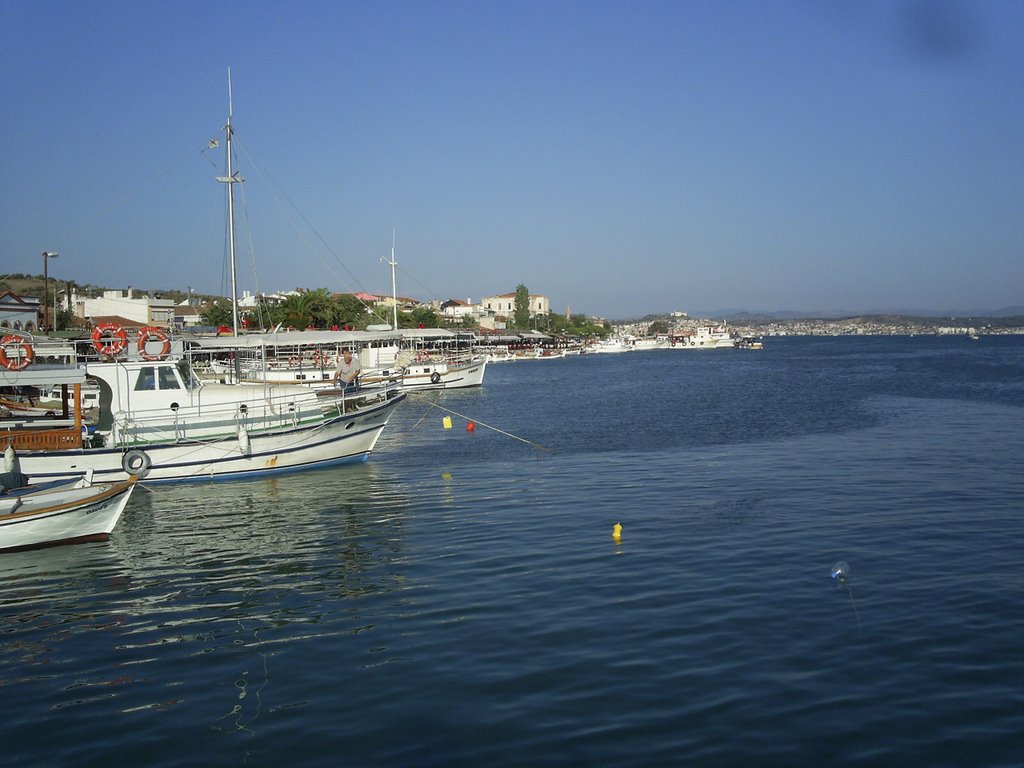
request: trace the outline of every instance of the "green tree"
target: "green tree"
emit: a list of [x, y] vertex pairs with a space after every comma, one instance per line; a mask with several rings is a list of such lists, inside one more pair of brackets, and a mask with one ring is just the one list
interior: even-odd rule
[[218, 299], [212, 305], [208, 305], [206, 309], [200, 315], [202, 321], [205, 325], [218, 327], [224, 325], [231, 326], [233, 321], [233, 306], [231, 302], [225, 299]]
[[55, 321], [57, 331], [70, 329], [74, 327], [75, 323], [75, 316], [72, 311], [65, 307], [61, 306], [58, 310], [56, 316]]
[[371, 317], [367, 312], [365, 304], [353, 294], [342, 294], [333, 298], [330, 323], [342, 327], [346, 325], [356, 329], [365, 329]]
[[529, 292], [525, 284], [520, 283], [516, 289], [514, 316], [513, 320], [515, 327], [523, 329], [528, 328], [530, 319]]
[[283, 315], [283, 322], [291, 327], [304, 328], [311, 324], [313, 320], [313, 304], [308, 293], [297, 293], [288, 296], [280, 305]]
[[647, 332], [651, 335], [666, 334], [669, 332], [669, 327], [667, 322], [662, 320], [658, 320], [651, 323]]
[[410, 313], [401, 313], [399, 317], [399, 323], [401, 327], [438, 327], [439, 323], [439, 319], [436, 313], [428, 307], [421, 307], [415, 307]]
[[333, 323], [334, 301], [329, 290], [325, 288], [320, 288], [309, 291], [305, 294], [308, 300], [310, 313], [314, 324], [319, 327], [328, 327]]

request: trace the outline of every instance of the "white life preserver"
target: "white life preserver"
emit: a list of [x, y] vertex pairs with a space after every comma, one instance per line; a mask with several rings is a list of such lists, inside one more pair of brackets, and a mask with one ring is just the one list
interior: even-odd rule
[[113, 358], [123, 352], [127, 346], [127, 335], [122, 327], [113, 323], [101, 323], [94, 328], [91, 335], [92, 345], [102, 355]]
[[[0, 366], [8, 370], [15, 371], [22, 370], [31, 364], [34, 360], [35, 355], [34, 350], [31, 344], [20, 337], [14, 334], [3, 337], [0, 341]], [[7, 346], [15, 346], [21, 349], [21, 356], [14, 355], [8, 356], [6, 350]]]
[[[163, 329], [156, 327], [145, 327], [140, 330], [137, 345], [138, 352], [141, 357], [148, 361], [160, 361], [166, 358], [170, 352], [171, 348], [171, 343], [167, 334]], [[147, 351], [147, 343], [151, 340], [162, 344], [160, 351], [156, 354], [152, 354]]]

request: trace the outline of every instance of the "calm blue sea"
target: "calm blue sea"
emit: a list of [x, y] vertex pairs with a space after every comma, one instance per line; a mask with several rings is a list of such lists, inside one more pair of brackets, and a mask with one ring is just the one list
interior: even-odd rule
[[[261, 481], [166, 487], [136, 494], [111, 541], [0, 557], [0, 761], [5, 766], [673, 766], [1020, 766], [1024, 759], [1024, 337], [944, 338], [770, 338], [759, 350], [658, 351], [493, 365], [481, 390], [410, 396], [367, 463]], [[838, 584], [829, 575], [838, 560], [849, 563], [849, 580]]]

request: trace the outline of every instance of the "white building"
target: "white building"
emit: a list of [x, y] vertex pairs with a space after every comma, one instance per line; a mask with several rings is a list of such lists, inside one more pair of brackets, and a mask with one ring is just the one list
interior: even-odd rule
[[[516, 292], [487, 297], [481, 299], [481, 307], [488, 312], [497, 315], [512, 316], [515, 311]], [[529, 316], [546, 315], [550, 313], [550, 303], [548, 297], [541, 295], [529, 294]]]
[[160, 299], [147, 296], [135, 298], [133, 289], [129, 287], [126, 291], [118, 290], [108, 290], [99, 298], [78, 299], [76, 303], [76, 315], [84, 320], [96, 317], [118, 316], [143, 325], [169, 326], [174, 322], [176, 305], [172, 299]]
[[438, 308], [442, 317], [448, 320], [455, 321], [460, 321], [466, 317], [473, 317], [479, 314], [480, 308], [472, 303], [471, 299], [467, 298], [464, 302], [457, 299], [449, 299], [439, 304]]
[[40, 299], [32, 297], [22, 297], [8, 291], [0, 295], [0, 328], [9, 328], [15, 330], [34, 331], [38, 328], [41, 315], [41, 304]]

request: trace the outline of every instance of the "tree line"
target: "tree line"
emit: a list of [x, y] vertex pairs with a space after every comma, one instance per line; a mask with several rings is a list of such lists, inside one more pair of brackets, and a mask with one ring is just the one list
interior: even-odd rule
[[[259, 301], [256, 307], [239, 312], [239, 320], [247, 328], [254, 330], [269, 330], [277, 327], [301, 329], [307, 328], [364, 330], [371, 324], [392, 323], [392, 307], [381, 304], [371, 307], [352, 294], [333, 294], [325, 287], [290, 295], [281, 302]], [[595, 324], [585, 315], [566, 316], [550, 314], [530, 317], [529, 293], [524, 284], [517, 287], [514, 313], [507, 321], [508, 330], [537, 330], [553, 334], [606, 336], [610, 331], [609, 324]], [[453, 323], [428, 307], [419, 306], [408, 311], [398, 311], [398, 328], [435, 327], [453, 327], [473, 330], [480, 326], [474, 317], [465, 317]], [[204, 324], [215, 327], [230, 326], [233, 320], [232, 303], [226, 299], [218, 299], [200, 314]]]

